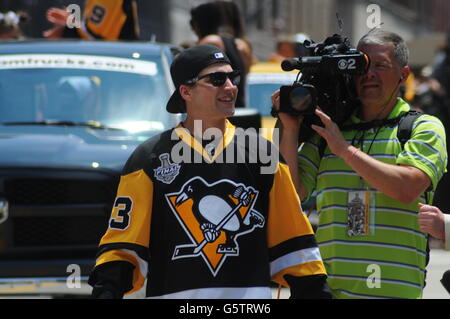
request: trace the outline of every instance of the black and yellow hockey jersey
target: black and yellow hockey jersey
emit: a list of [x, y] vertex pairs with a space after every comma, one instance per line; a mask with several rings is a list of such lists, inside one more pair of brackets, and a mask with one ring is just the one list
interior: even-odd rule
[[[133, 292], [140, 288], [147, 276], [147, 297], [188, 298], [271, 298], [270, 280], [289, 286], [286, 275], [297, 277], [325, 275], [325, 270], [309, 221], [303, 213], [286, 164], [278, 160], [278, 152], [272, 144], [255, 133], [236, 128], [228, 122], [226, 130], [219, 142], [203, 145], [181, 126], [165, 132], [148, 140], [139, 146], [127, 161], [122, 174], [107, 231], [101, 240], [95, 268], [91, 274], [89, 283], [95, 287], [101, 285], [102, 273], [108, 273], [108, 265], [114, 266], [124, 261], [134, 265], [121, 272], [122, 281], [113, 284], [116, 288], [120, 284], [123, 291]], [[274, 170], [266, 170], [270, 163]], [[268, 163], [268, 157], [275, 161]]]

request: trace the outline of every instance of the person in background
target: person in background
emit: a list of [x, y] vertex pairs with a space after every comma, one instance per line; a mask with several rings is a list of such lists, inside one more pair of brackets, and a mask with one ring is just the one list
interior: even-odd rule
[[28, 19], [28, 15], [24, 12], [17, 12], [10, 11], [3, 13], [0, 12], [0, 40], [20, 40], [24, 39], [22, 32], [21, 27]]
[[276, 47], [276, 51], [272, 53], [269, 57], [267, 61], [270, 62], [280, 63], [284, 60], [288, 58], [308, 56], [309, 52], [305, 45], [305, 41], [311, 41], [308, 35], [302, 33], [298, 33], [292, 36], [280, 36], [277, 41]]
[[[440, 118], [445, 127], [450, 127], [450, 29], [446, 31], [445, 42], [440, 47], [431, 67], [431, 81], [438, 81], [440, 86], [439, 91], [439, 98], [432, 101], [432, 106], [424, 110], [427, 112]], [[450, 196], [448, 196], [448, 191], [450, 188], [450, 174], [445, 174], [440, 184], [440, 185], [436, 191], [435, 199], [432, 203], [443, 211], [447, 212], [450, 211]], [[447, 134], [447, 152], [450, 152], [450, 134]], [[436, 84], [432, 86], [436, 88]], [[434, 97], [438, 97], [435, 94]]]
[[448, 96], [450, 96], [450, 28], [446, 34], [445, 40], [444, 44], [440, 46], [432, 66], [431, 67], [431, 77], [439, 81]]
[[93, 119], [98, 112], [100, 107], [98, 89], [98, 77], [69, 76], [67, 77], [62, 77], [58, 82], [56, 91], [54, 108], [48, 112], [47, 117], [63, 121], [71, 121], [81, 123], [86, 123]]
[[243, 39], [243, 28], [240, 13], [235, 3], [226, 1], [215, 1], [202, 4], [196, 7], [192, 8], [190, 12], [191, 16], [190, 24], [194, 32], [198, 38], [197, 44], [209, 44], [214, 45], [225, 52], [229, 58], [234, 69], [241, 71], [241, 78], [238, 95], [236, 103], [236, 107], [245, 107], [245, 99], [246, 90], [245, 86], [246, 82], [246, 77], [253, 62], [253, 52], [249, 42]]
[[311, 44], [312, 41], [308, 35], [304, 33], [298, 33], [293, 36], [293, 39], [296, 57], [302, 57], [307, 56], [309, 55], [309, 51], [306, 46], [306, 43]]
[[231, 1], [225, 1], [215, 0], [216, 4], [221, 8], [223, 15], [224, 20], [223, 24], [220, 28], [220, 34], [229, 35], [237, 39], [237, 45], [239, 50], [243, 56], [246, 61], [246, 72], [248, 72], [252, 64], [253, 64], [259, 61], [253, 54], [253, 50], [252, 45], [248, 39], [246, 38], [243, 20], [240, 10], [236, 3]]
[[443, 123], [449, 123], [449, 111], [447, 107], [447, 102], [448, 98], [444, 89], [439, 81], [431, 77], [431, 67], [424, 67], [418, 72], [414, 78], [413, 91], [412, 98], [410, 98], [411, 104], [414, 107], [419, 111], [438, 117]]
[[113, 1], [107, 0], [86, 0], [82, 16], [81, 28], [68, 28], [67, 21], [71, 13], [64, 9], [56, 8], [50, 8], [46, 13], [48, 21], [53, 24], [52, 28], [44, 32], [44, 37], [52, 39], [69, 38], [81, 38], [87, 40], [106, 40], [110, 41], [121, 40], [138, 40], [140, 33], [136, 0], [117, 0]]
[[295, 44], [293, 41], [292, 36], [280, 36], [277, 41], [276, 44], [276, 50], [269, 57], [267, 61], [269, 62], [280, 63], [284, 60], [288, 58], [292, 58], [297, 56], [297, 53]]

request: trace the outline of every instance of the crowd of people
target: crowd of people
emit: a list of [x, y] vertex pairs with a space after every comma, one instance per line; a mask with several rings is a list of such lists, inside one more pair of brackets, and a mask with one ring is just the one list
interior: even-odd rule
[[[119, 298], [142, 287], [147, 277], [147, 297], [162, 298], [270, 298], [270, 281], [290, 288], [292, 298], [421, 298], [426, 280], [430, 236], [442, 240], [445, 249], [450, 250], [450, 207], [447, 191], [450, 186], [446, 178], [448, 137], [444, 129], [450, 124], [450, 38], [432, 68], [413, 72], [409, 65], [409, 51], [404, 40], [397, 34], [387, 30], [374, 29], [359, 39], [357, 49], [371, 58], [367, 72], [353, 78], [360, 105], [347, 120], [345, 129], [338, 125], [319, 105], [314, 111], [323, 125], [312, 125], [315, 135], [298, 145], [304, 115], [296, 116], [280, 111], [280, 92], [273, 92], [272, 103], [277, 114], [281, 140], [279, 147], [255, 137], [268, 152], [279, 152], [277, 167], [273, 174], [261, 174], [262, 159], [253, 164], [218, 162], [219, 154], [235, 151], [250, 155], [249, 145], [240, 143], [240, 131], [227, 120], [238, 107], [245, 107], [245, 80], [251, 66], [256, 60], [251, 42], [245, 35], [242, 16], [236, 3], [228, 1], [213, 1], [191, 8], [190, 26], [197, 39], [196, 43], [182, 44], [186, 49], [175, 58], [170, 71], [176, 89], [166, 106], [169, 113], [186, 113], [185, 119], [176, 127], [143, 143], [130, 157], [123, 170], [108, 228], [100, 243], [96, 265], [89, 279], [95, 298]], [[92, 40], [139, 40], [136, 2], [132, 0], [115, 1], [87, 0], [82, 28], [68, 29], [65, 24], [68, 13], [63, 9], [49, 8], [47, 18], [54, 26], [43, 34], [48, 38], [76, 37]], [[172, 163], [170, 156], [175, 134], [206, 159], [204, 164], [182, 163], [172, 164], [176, 173], [170, 181], [158, 179], [156, 172], [163, 163]], [[304, 33], [294, 37], [280, 37], [268, 61], [279, 63], [286, 58], [307, 55], [303, 42], [310, 39]], [[18, 13], [0, 13], [0, 39], [17, 39], [21, 37], [20, 26], [25, 16]], [[397, 137], [399, 122], [414, 110], [422, 111], [412, 124], [411, 136], [403, 146]], [[300, 204], [314, 196], [319, 217], [315, 233]], [[203, 138], [206, 129], [217, 129], [221, 138], [217, 145]], [[106, 6], [100, 21], [111, 19], [121, 24], [99, 23], [94, 4]], [[378, 265], [380, 278], [371, 278], [370, 265]], [[197, 244], [186, 244], [186, 230]], [[320, 152], [322, 140], [326, 143], [325, 152]], [[203, 121], [199, 132], [195, 121]], [[119, 6], [121, 10], [109, 10], [111, 6]]]

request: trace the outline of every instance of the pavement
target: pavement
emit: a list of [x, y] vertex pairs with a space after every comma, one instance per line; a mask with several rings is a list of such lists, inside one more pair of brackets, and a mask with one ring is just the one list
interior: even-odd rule
[[444, 272], [450, 269], [450, 251], [446, 251], [442, 249], [435, 248], [430, 250], [430, 260], [429, 264], [427, 268], [427, 276], [426, 285], [424, 289], [423, 295], [423, 299], [450, 299], [450, 295], [443, 286], [440, 281]]
[[[450, 295], [445, 289], [442, 285], [440, 281], [444, 272], [450, 269], [450, 251], [446, 251], [441, 248], [442, 245], [437, 242], [433, 245], [437, 247], [430, 250], [430, 261], [427, 267], [427, 273], [426, 286], [423, 292], [423, 299], [450, 299]], [[289, 297], [289, 289], [283, 288], [280, 293], [280, 299], [285, 299]], [[277, 298], [278, 294], [278, 289], [274, 289], [272, 292], [272, 298]]]
[[[63, 294], [74, 297], [84, 297], [89, 296], [92, 288], [83, 281], [80, 286], [69, 288], [65, 281], [61, 281], [39, 282], [30, 280], [29, 282], [8, 282], [0, 280], [0, 299], [11, 298], [17, 299], [22, 298], [51, 298], [55, 294]], [[442, 246], [439, 242], [435, 242], [430, 252], [430, 261], [427, 267], [427, 283], [423, 293], [423, 299], [450, 299], [450, 295], [445, 289], [440, 282], [441, 277], [445, 271], [450, 269], [450, 251], [442, 250]], [[272, 290], [272, 298], [277, 299], [279, 294], [279, 299], [287, 299], [289, 296], [289, 289], [283, 288], [279, 293], [277, 287]], [[145, 294], [142, 290], [125, 298], [130, 299], [142, 298]]]

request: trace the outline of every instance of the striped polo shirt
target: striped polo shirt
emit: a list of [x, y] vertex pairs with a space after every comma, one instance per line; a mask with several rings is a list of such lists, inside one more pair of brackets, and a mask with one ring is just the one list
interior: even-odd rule
[[[302, 145], [299, 151], [300, 178], [308, 190], [308, 197], [316, 190], [317, 210], [319, 214], [319, 223], [316, 236], [329, 277], [328, 282], [336, 298], [421, 298], [425, 279], [427, 236], [419, 230], [417, 215], [418, 211], [418, 202], [431, 202], [438, 182], [446, 171], [447, 161], [445, 130], [440, 120], [435, 117], [423, 114], [414, 122], [411, 137], [402, 148], [397, 136], [398, 123], [369, 129], [363, 132], [354, 130], [342, 132], [345, 139], [374, 158], [387, 164], [415, 166], [425, 172], [432, 182], [429, 190], [411, 204], [404, 204], [385, 195], [368, 184], [339, 157], [333, 154], [327, 146], [321, 161], [318, 147], [320, 139], [317, 135]], [[349, 194], [366, 189], [370, 191], [372, 199], [367, 201], [370, 206], [368, 235], [348, 236], [348, 212]], [[411, 107], [399, 97], [397, 104], [388, 118], [395, 118], [409, 111]], [[353, 124], [361, 122], [354, 114], [350, 120]]]

